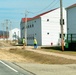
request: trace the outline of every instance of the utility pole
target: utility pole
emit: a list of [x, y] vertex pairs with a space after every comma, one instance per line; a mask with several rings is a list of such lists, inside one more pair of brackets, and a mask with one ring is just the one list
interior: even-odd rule
[[30, 13], [27, 11], [25, 11], [25, 35], [26, 47], [27, 45], [27, 13]]
[[60, 19], [61, 31], [61, 46], [63, 52], [64, 50], [64, 40], [63, 27], [63, 15], [62, 4], [62, 0], [60, 0]]
[[3, 29], [3, 41], [5, 36], [4, 35], [4, 23], [2, 23]]
[[[12, 34], [11, 36], [12, 32], [12, 24], [11, 26], [12, 22], [10, 20], [10, 30], [9, 35], [10, 39], [10, 43], [12, 43]], [[10, 32], [11, 32], [11, 33], [10, 34]]]
[[8, 20], [6, 18], [6, 39], [8, 43], [8, 34], [9, 36], [8, 29]]
[[25, 49], [25, 44], [27, 47], [27, 15], [25, 11], [25, 16], [24, 21], [25, 19], [24, 24], [24, 31], [23, 42], [23, 49]]
[[25, 11], [25, 35], [26, 45], [27, 47], [27, 15]]

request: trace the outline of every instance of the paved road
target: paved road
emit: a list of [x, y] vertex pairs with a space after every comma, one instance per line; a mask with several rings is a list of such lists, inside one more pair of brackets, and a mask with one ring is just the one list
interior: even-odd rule
[[17, 66], [11, 63], [10, 63], [3, 61], [0, 60], [0, 75], [34, 75], [28, 72], [23, 70]]

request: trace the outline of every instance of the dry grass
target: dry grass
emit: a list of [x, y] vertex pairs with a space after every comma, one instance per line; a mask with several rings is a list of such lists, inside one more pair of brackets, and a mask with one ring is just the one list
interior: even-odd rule
[[27, 62], [29, 59], [30, 63], [32, 63], [30, 62], [35, 63], [48, 64], [76, 64], [76, 60], [72, 60], [59, 57], [47, 55], [38, 53], [25, 50], [17, 49], [12, 50], [14, 49], [10, 49], [9, 52], [13, 54], [21, 55], [23, 58], [28, 59]]
[[4, 47], [11, 46], [10, 42], [7, 43], [6, 41], [0, 41], [0, 47]]
[[0, 51], [0, 60], [6, 60], [12, 62], [26, 62], [27, 60], [22, 57], [22, 56], [18, 54], [10, 53], [7, 51], [4, 50]]
[[[0, 42], [0, 46], [3, 47], [3, 46], [6, 48], [1, 49], [0, 47], [0, 60], [5, 60], [13, 62], [20, 62], [31, 63], [35, 63], [48, 64], [76, 64], [76, 60], [72, 60], [63, 58], [50, 55], [47, 55], [34, 52], [25, 50], [18, 48], [12, 48], [10, 49], [5, 47], [9, 46], [11, 45], [5, 42]], [[67, 54], [72, 55], [76, 55], [76, 52], [71, 52], [65, 51], [63, 52], [58, 50], [46, 49], [40, 49], [43, 50], [53, 52]]]
[[49, 47], [45, 47], [41, 49], [42, 51], [51, 52], [63, 54], [76, 56], [76, 50], [65, 50], [63, 51], [58, 48]]

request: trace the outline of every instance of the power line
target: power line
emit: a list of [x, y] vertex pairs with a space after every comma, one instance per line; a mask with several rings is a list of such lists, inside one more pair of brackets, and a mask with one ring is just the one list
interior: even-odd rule
[[[47, 8], [51, 7], [51, 8], [54, 7], [56, 4], [59, 3], [59, 0], [56, 1], [56, 0], [54, 0], [47, 6], [41, 10], [36, 12], [30, 12], [32, 13], [35, 14], [35, 13], [39, 13], [47, 9]], [[55, 2], [56, 2], [56, 3]], [[54, 3], [55, 3], [55, 4]], [[52, 4], [53, 4], [53, 5]]]
[[58, 0], [54, 1], [56, 2], [49, 8], [52, 8], [57, 5], [60, 1]]
[[52, 4], [56, 1], [54, 0], [50, 3], [50, 4], [41, 10], [37, 12], [37, 13], [42, 11], [46, 9]]

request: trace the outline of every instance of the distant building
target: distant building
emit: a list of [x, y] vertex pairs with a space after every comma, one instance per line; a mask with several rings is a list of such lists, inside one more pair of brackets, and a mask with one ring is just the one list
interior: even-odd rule
[[0, 30], [0, 40], [6, 39], [9, 38], [9, 32]]
[[[33, 41], [34, 37], [37, 39], [38, 43], [39, 46], [50, 45], [54, 45], [55, 46], [59, 44], [60, 42], [61, 27], [60, 24], [60, 8], [56, 8], [56, 9], [51, 10], [43, 13], [32, 18], [27, 18], [27, 44], [29, 45], [33, 45]], [[22, 18], [20, 26], [21, 34], [21, 38], [26, 37], [25, 33], [26, 29], [25, 28], [26, 18]], [[64, 33], [65, 35], [67, 30], [65, 29], [67, 29], [66, 24], [66, 11], [63, 7], [63, 17], [65, 21], [65, 23], [63, 27], [64, 27]]]
[[76, 3], [66, 8], [67, 12], [67, 33], [70, 34], [76, 34]]
[[20, 29], [16, 28], [13, 29], [8, 32], [4, 31], [0, 31], [0, 40], [8, 40], [6, 39], [11, 40], [18, 40], [20, 37], [21, 39], [20, 34]]
[[10, 31], [9, 32], [9, 40], [18, 40], [19, 37], [20, 39], [20, 30], [21, 29], [15, 28]]

